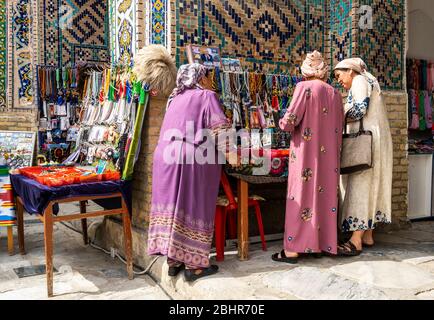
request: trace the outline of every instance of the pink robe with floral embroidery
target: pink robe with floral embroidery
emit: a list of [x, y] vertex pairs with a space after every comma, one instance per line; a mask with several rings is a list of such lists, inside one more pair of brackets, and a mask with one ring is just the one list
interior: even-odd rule
[[333, 254], [337, 254], [337, 233], [338, 199], [340, 168], [340, 151], [342, 140], [343, 118], [343, 106], [341, 93], [321, 80], [299, 82], [296, 88], [291, 104], [284, 117], [280, 121], [281, 129], [292, 133], [290, 152], [288, 184], [285, 226], [284, 249], [291, 252], [308, 253], [328, 252]]

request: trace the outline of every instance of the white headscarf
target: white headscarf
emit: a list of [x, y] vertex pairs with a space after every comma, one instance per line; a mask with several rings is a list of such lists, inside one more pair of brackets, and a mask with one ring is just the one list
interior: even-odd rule
[[364, 76], [381, 92], [381, 89], [377, 79], [370, 73], [367, 70], [367, 66], [365, 62], [360, 58], [350, 58], [344, 60], [340, 62], [335, 66], [334, 70], [344, 69], [348, 69], [353, 70]]
[[308, 54], [301, 67], [302, 75], [306, 78], [316, 77], [320, 79], [324, 79], [329, 71], [329, 67], [325, 61], [321, 53], [316, 50], [313, 52]]

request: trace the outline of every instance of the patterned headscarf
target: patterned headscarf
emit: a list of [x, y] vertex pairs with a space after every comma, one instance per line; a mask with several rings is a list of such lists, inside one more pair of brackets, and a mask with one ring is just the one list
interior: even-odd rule
[[353, 70], [362, 75], [366, 77], [369, 81], [371, 83], [381, 92], [381, 89], [377, 79], [370, 73], [367, 70], [367, 66], [365, 62], [360, 58], [356, 57], [358, 58], [352, 58], [346, 59], [340, 62], [335, 66], [334, 70], [344, 69], [348, 69]]
[[187, 89], [192, 89], [196, 88], [203, 89], [198, 82], [205, 76], [207, 71], [206, 67], [202, 65], [197, 63], [192, 64], [186, 64], [181, 66], [178, 71], [176, 83], [176, 87], [173, 91], [169, 98], [168, 102], [167, 107], [168, 108], [173, 99], [178, 95], [182, 93]]
[[314, 52], [307, 54], [307, 56], [303, 63], [301, 68], [302, 74], [305, 78], [315, 77], [320, 79], [324, 79], [329, 71], [329, 67], [325, 61], [321, 53], [316, 50]]

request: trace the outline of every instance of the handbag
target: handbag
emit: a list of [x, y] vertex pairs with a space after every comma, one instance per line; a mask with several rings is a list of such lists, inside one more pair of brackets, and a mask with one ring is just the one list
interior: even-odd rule
[[363, 117], [360, 121], [359, 131], [355, 133], [347, 133], [347, 116], [345, 119], [345, 128], [343, 138], [341, 158], [341, 167], [340, 174], [352, 174], [372, 168], [372, 131], [364, 131], [363, 121]]

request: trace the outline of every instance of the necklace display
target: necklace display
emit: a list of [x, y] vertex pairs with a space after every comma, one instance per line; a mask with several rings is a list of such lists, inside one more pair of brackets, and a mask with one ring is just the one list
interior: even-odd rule
[[255, 139], [255, 141], [262, 141], [262, 146], [271, 145], [272, 148], [285, 148], [289, 147], [289, 134], [280, 130], [278, 126], [279, 120], [285, 113], [290, 103], [296, 85], [301, 79], [294, 76], [283, 74], [268, 74], [257, 72], [223, 71], [219, 71], [219, 85], [215, 85], [215, 88], [220, 88], [221, 96], [221, 101], [226, 115], [230, 121], [233, 128], [252, 130], [258, 130], [262, 135], [262, 139]]
[[78, 68], [60, 68], [37, 66], [37, 74], [39, 110], [39, 130], [38, 134], [39, 150], [48, 161], [59, 162], [63, 161], [69, 154], [75, 142], [74, 135], [70, 131], [76, 130], [76, 126], [79, 116], [79, 95], [77, 90], [79, 77], [78, 76]]
[[81, 111], [78, 123], [79, 129], [75, 146], [71, 155], [66, 159], [65, 163], [79, 163], [83, 165], [93, 165], [98, 171], [113, 170], [123, 172], [128, 145], [131, 139], [136, 117], [139, 97], [145, 89], [141, 84], [137, 82], [129, 67], [114, 66], [109, 69], [89, 71], [85, 76], [82, 95]]

